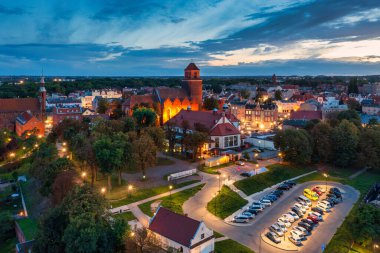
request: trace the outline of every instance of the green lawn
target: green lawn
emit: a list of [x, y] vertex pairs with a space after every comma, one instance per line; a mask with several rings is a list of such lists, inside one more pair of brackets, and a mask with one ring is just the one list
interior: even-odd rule
[[31, 240], [35, 238], [36, 233], [38, 229], [37, 222], [35, 219], [28, 218], [24, 218], [24, 219], [17, 220], [17, 222], [19, 225], [25, 236], [26, 240]]
[[248, 201], [244, 199], [239, 195], [233, 191], [227, 186], [224, 185], [221, 190], [220, 193], [209, 202], [207, 204], [207, 210], [216, 216], [221, 218], [223, 219], [227, 217], [248, 203]]
[[267, 166], [268, 170], [267, 172], [248, 178], [235, 182], [234, 184], [238, 189], [242, 190], [245, 194], [249, 195], [263, 190], [282, 181], [307, 173], [314, 169], [309, 166], [295, 166], [280, 164], [275, 164]]
[[[184, 213], [182, 207], [183, 203], [193, 196], [202, 189], [205, 184], [201, 184], [192, 188], [176, 193], [166, 197], [162, 198], [161, 206], [165, 207], [177, 213], [182, 214]], [[146, 214], [151, 217], [154, 215], [151, 211], [151, 204], [158, 200], [154, 200], [154, 201], [147, 202], [143, 204], [139, 205], [139, 208]]]
[[214, 231], [214, 234], [215, 238], [219, 238], [224, 237], [224, 235], [216, 231]]
[[226, 239], [228, 240], [225, 240], [218, 242], [215, 243], [215, 253], [254, 253], [254, 251], [253, 251], [247, 247], [237, 242], [230, 239]]
[[[164, 193], [169, 191], [169, 187], [168, 185], [166, 186], [162, 186], [144, 189], [138, 190], [134, 189], [130, 197], [128, 196], [124, 199], [116, 201], [111, 201], [112, 207], [116, 207], [128, 204], [144, 199]], [[179, 184], [173, 185], [173, 189], [181, 188], [182, 187], [199, 182], [201, 182], [198, 180], [193, 180], [185, 182]]]
[[15, 252], [15, 246], [17, 242], [17, 241], [16, 237], [13, 238], [8, 240], [4, 242], [1, 242], [0, 245], [0, 253], [6, 253]]
[[118, 214], [114, 214], [115, 217], [119, 217], [124, 219], [126, 222], [131, 221], [136, 219], [136, 217], [134, 216], [132, 212], [128, 211], [129, 212], [126, 212]]
[[[359, 206], [361, 200], [365, 195], [373, 184], [380, 181], [380, 172], [375, 172], [368, 171], [351, 180], [346, 179], [345, 182], [346, 184], [350, 185], [360, 191], [361, 195], [360, 200], [356, 203], [343, 223], [339, 228], [327, 246], [325, 252], [330, 253], [345, 253], [349, 251], [352, 242], [350, 237], [350, 226], [348, 221], [357, 215], [357, 210]], [[365, 253], [372, 251], [369, 249], [363, 248], [358, 245], [354, 244], [353, 249], [349, 252], [358, 252]]]
[[216, 166], [211, 167], [207, 167], [203, 164], [199, 165], [198, 168], [201, 171], [205, 173], [212, 174], [220, 174], [220, 171], [219, 173], [218, 169], [230, 166], [234, 164], [234, 162], [230, 162]]

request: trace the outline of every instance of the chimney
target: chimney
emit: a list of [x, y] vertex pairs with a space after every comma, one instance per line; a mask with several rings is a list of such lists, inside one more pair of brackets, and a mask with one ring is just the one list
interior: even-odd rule
[[225, 112], [222, 112], [222, 123], [225, 123]]

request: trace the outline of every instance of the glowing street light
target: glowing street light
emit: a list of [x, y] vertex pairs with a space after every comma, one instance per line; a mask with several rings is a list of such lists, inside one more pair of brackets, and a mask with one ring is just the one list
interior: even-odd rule
[[34, 147], [38, 148], [39, 145], [37, 144], [35, 144]]
[[132, 237], [136, 236], [135, 235], [135, 232], [131, 232], [130, 235]]
[[87, 173], [86, 172], [82, 172], [81, 177], [84, 179], [87, 175]]
[[326, 195], [327, 193], [327, 180], [328, 174], [324, 173], [323, 174], [324, 178], [325, 176], [325, 185]]
[[65, 146], [66, 146], [66, 142], [63, 142], [62, 145]]
[[66, 152], [67, 150], [68, 149], [64, 148], [63, 147], [62, 152]]
[[133, 188], [133, 187], [130, 183], [128, 186], [128, 192], [129, 198], [131, 196], [131, 192]]
[[106, 190], [106, 188], [104, 187], [101, 188], [101, 193], [104, 194], [105, 194]]
[[16, 157], [15, 156], [15, 153], [13, 151], [12, 154], [11, 152], [9, 156], [12, 158]]
[[24, 146], [21, 148], [24, 150], [27, 148]]
[[170, 197], [171, 197], [173, 186], [171, 184], [169, 187], [170, 193]]

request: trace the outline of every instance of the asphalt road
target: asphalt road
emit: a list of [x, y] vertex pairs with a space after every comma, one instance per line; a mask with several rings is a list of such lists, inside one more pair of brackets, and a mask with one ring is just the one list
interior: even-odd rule
[[[271, 206], [262, 213], [248, 226], [240, 227], [228, 224], [208, 212], [205, 207], [208, 201], [210, 201], [214, 193], [219, 189], [216, 181], [210, 178], [208, 184], [197, 194], [183, 205], [186, 214], [195, 219], [202, 220], [212, 229], [223, 234], [228, 237], [245, 245], [252, 249], [258, 253], [278, 253], [287, 252], [276, 248], [261, 241], [260, 234], [269, 226], [275, 222], [280, 215], [287, 212], [292, 205], [296, 202], [296, 197], [303, 194], [303, 188], [309, 188], [314, 185], [318, 184], [324, 186], [326, 182], [308, 182], [294, 187], [290, 190], [284, 193], [284, 195]], [[300, 252], [306, 252], [311, 253], [318, 252], [322, 252], [322, 244], [327, 245], [336, 231], [359, 197], [359, 192], [352, 188], [352, 187], [333, 182], [328, 182], [328, 186], [333, 187], [338, 187], [345, 192], [343, 196], [344, 201], [332, 209], [332, 214], [313, 231], [313, 234], [309, 240], [304, 246], [300, 248]]]

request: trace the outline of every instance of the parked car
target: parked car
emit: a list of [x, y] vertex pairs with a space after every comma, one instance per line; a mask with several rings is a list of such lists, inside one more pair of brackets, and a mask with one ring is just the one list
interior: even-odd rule
[[312, 226], [309, 224], [305, 222], [300, 222], [299, 221], [298, 226], [303, 228], [307, 230], [309, 232], [311, 232], [313, 230], [313, 226]]
[[263, 212], [263, 208], [260, 206], [250, 206], [249, 209], [252, 210], [256, 210], [261, 212], [262, 210]]
[[241, 215], [247, 217], [249, 219], [254, 219], [255, 215], [249, 212], [245, 211], [241, 213]]
[[299, 209], [301, 211], [303, 212], [301, 213], [306, 213], [306, 212], [308, 209], [308, 207], [301, 204], [301, 203], [297, 203], [293, 206]]
[[323, 194], [322, 191], [318, 190], [320, 189], [314, 188], [311, 190], [315, 192], [320, 196]]
[[314, 212], [321, 213], [319, 214], [324, 215], [324, 211], [320, 208], [316, 206], [314, 207], [313, 207], [310, 209]]
[[341, 194], [341, 192], [338, 188], [334, 187], [332, 188], [330, 188], [329, 192], [332, 193], [337, 193]]
[[284, 236], [284, 233], [282, 229], [277, 226], [277, 225], [274, 224], [270, 226], [269, 229], [272, 233], [273, 232], [279, 236]]
[[248, 213], [249, 214], [245, 215], [242, 213], [240, 214], [235, 216], [234, 218], [245, 219], [253, 219], [253, 218], [252, 214]]
[[325, 197], [330, 198], [337, 198], [335, 194], [333, 193], [329, 193], [325, 195], [327, 196]]
[[323, 193], [327, 192], [326, 191], [324, 187], [319, 186], [315, 186], [315, 188], [319, 190]]
[[295, 212], [291, 211], [290, 210], [287, 214], [292, 216], [293, 217], [295, 221], [300, 219], [300, 218]]
[[283, 195], [283, 191], [278, 189], [274, 191], [270, 194], [273, 194], [277, 196], [277, 197], [281, 197]]
[[302, 242], [302, 240], [306, 240], [306, 237], [303, 235], [304, 234], [298, 231], [293, 229], [294, 230], [290, 231], [290, 236], [296, 238], [300, 239]]
[[247, 172], [244, 172], [240, 174], [242, 177], [251, 177], [251, 174]]
[[296, 184], [296, 182], [292, 180], [288, 180], [286, 181], [285, 182], [285, 183], [291, 185], [291, 186], [295, 186]]
[[320, 201], [326, 201], [331, 205], [335, 204], [334, 203], [334, 202], [331, 198], [327, 198]]
[[295, 220], [293, 216], [289, 214], [283, 214], [281, 217], [287, 220], [291, 223], [293, 223]]
[[289, 190], [291, 187], [289, 185], [285, 184], [282, 184], [278, 186], [277, 189], [285, 191], [283, 190]]
[[262, 151], [261, 150], [257, 148], [253, 148], [252, 151], [256, 153], [261, 153]]
[[248, 218], [238, 217], [240, 216], [235, 216], [232, 221], [235, 223], [248, 223], [249, 221], [249, 219]]
[[248, 212], [255, 215], [255, 216], [259, 214], [260, 211], [255, 209], [251, 209], [249, 208], [245, 210], [244, 211], [244, 212]]
[[321, 209], [325, 212], [331, 212], [331, 209], [327, 207], [325, 206], [327, 205], [319, 204], [315, 207], [317, 207]]
[[278, 222], [274, 224], [276, 225], [281, 229], [282, 229], [283, 232], [287, 232], [288, 231], [286, 225], [282, 222]]
[[302, 244], [300, 239], [292, 237], [293, 236], [290, 236], [288, 237], [291, 242], [297, 246], [301, 246]]
[[305, 236], [311, 235], [310, 234], [310, 232], [306, 229], [302, 227], [298, 226], [296, 226], [292, 229], [299, 231], [300, 232]]
[[308, 216], [313, 216], [317, 217], [319, 221], [323, 221], [323, 216], [320, 214], [316, 212], [310, 212], [309, 211]]
[[325, 199], [331, 203], [329, 204], [333, 203], [335, 205], [342, 202], [342, 198], [331, 197], [329, 198]]
[[267, 232], [266, 235], [267, 238], [269, 239], [273, 242], [277, 244], [281, 242], [281, 241], [277, 234], [273, 232]]
[[258, 206], [263, 206], [261, 202], [257, 200], [253, 200], [251, 204], [251, 206], [255, 206], [253, 205]]
[[262, 199], [260, 202], [261, 204], [268, 207], [269, 206], [271, 206], [271, 201], [266, 199]]
[[268, 199], [272, 200], [272, 202], [277, 200], [278, 198], [274, 195], [272, 194], [268, 194], [270, 195], [266, 195], [265, 198]]
[[316, 225], [312, 220], [307, 219], [303, 219], [300, 221], [308, 224], [313, 227]]
[[266, 196], [265, 196], [260, 200], [267, 200], [271, 202], [272, 204], [275, 200], [273, 198], [269, 198]]
[[291, 223], [286, 219], [285, 219], [282, 217], [280, 217], [279, 219], [278, 217], [278, 221], [284, 223], [287, 228], [290, 227], [291, 227]]
[[299, 218], [303, 217], [304, 213], [298, 208], [297, 207], [293, 207], [292, 206], [291, 211], [295, 212], [298, 216]]
[[297, 199], [297, 201], [303, 204], [304, 202], [307, 206], [311, 206], [312, 202], [311, 204], [311, 200], [306, 197], [302, 195], [300, 195]]
[[312, 221], [314, 224], [318, 224], [319, 222], [319, 221], [318, 217], [314, 216], [310, 216], [310, 214], [307, 218], [307, 219]]
[[235, 164], [238, 165], [243, 166], [246, 164], [242, 161], [236, 161]]

